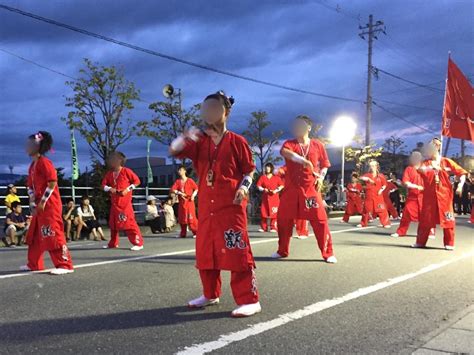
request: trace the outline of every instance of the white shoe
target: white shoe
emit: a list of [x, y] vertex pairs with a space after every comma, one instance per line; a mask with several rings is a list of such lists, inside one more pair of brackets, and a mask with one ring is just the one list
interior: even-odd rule
[[27, 265], [23, 265], [19, 267], [20, 271], [32, 271]]
[[416, 244], [414, 244], [410, 247], [415, 248], [425, 248], [425, 246], [420, 244], [414, 243]]
[[335, 256], [331, 256], [325, 260], [327, 263], [331, 263], [333, 264], [337, 263], [337, 258]]
[[357, 224], [356, 227], [359, 228], [363, 228], [362, 224]]
[[390, 235], [390, 237], [397, 238], [399, 237], [399, 234], [398, 233], [394, 233]]
[[436, 236], [434, 235], [429, 235], [429, 239], [436, 239]]
[[266, 231], [261, 228], [259, 228], [258, 231], [259, 232], [263, 233], [264, 232]]
[[142, 244], [142, 246], [139, 246], [135, 245], [129, 249], [132, 251], [139, 251], [143, 249], [144, 248]]
[[260, 312], [261, 312], [261, 306], [259, 302], [256, 303], [243, 305], [242, 305], [238, 307], [234, 310], [232, 311], [231, 316], [237, 318], [244, 317], [248, 317], [256, 314]]
[[103, 249], [113, 249], [118, 247], [114, 247], [112, 248], [107, 245], [102, 246]]
[[213, 299], [209, 299], [202, 295], [198, 298], [192, 300], [188, 302], [188, 307], [191, 308], [203, 308], [207, 306], [216, 305], [220, 302], [219, 298]]
[[452, 251], [455, 249], [454, 246], [450, 246], [446, 245], [445, 248], [445, 250]]
[[383, 227], [383, 228], [388, 229], [392, 228], [391, 227], [391, 225], [386, 225], [384, 226]]
[[343, 220], [340, 220], [339, 224], [340, 223], [343, 224], [347, 224], [350, 223]]
[[55, 268], [50, 271], [51, 276], [52, 275], [60, 275], [69, 274], [74, 272], [74, 270], [62, 268]]
[[284, 257], [279, 254], [277, 253], [279, 252], [273, 252], [275, 253], [271, 254], [271, 258], [275, 259], [279, 259]]
[[277, 233], [277, 230], [273, 229], [271, 229], [270, 232], [273, 233]]
[[304, 240], [310, 238], [308, 236], [300, 235], [296, 237], [297, 239]]
[[193, 239], [196, 239], [198, 237], [195, 235], [193, 235]]

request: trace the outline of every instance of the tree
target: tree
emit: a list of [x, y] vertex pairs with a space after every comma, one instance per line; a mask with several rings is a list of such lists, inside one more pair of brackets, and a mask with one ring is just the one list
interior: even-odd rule
[[251, 113], [251, 115], [248, 120], [248, 127], [243, 133], [247, 140], [257, 161], [257, 173], [260, 174], [263, 172], [263, 168], [266, 163], [276, 163], [281, 161], [281, 157], [277, 156], [275, 158], [273, 149], [283, 135], [283, 131], [280, 130], [274, 131], [270, 134], [266, 134], [267, 128], [271, 125], [271, 121], [267, 117], [267, 113], [264, 111], [256, 111]]
[[370, 160], [378, 158], [382, 155], [383, 147], [377, 148], [375, 144], [373, 144], [366, 146], [363, 143], [363, 138], [359, 136], [354, 138], [355, 146], [350, 146], [345, 148], [345, 161], [353, 161], [355, 164], [355, 171], [360, 174], [361, 174], [363, 166]]
[[181, 95], [179, 91], [178, 93], [173, 95], [169, 101], [158, 101], [150, 104], [149, 109], [153, 111], [154, 115], [151, 120], [141, 121], [137, 124], [139, 136], [146, 136], [154, 139], [165, 146], [169, 146], [176, 137], [192, 126], [198, 126], [200, 123], [199, 113], [200, 105], [196, 104], [188, 109], [183, 109], [181, 102]]
[[131, 124], [130, 112], [134, 107], [134, 102], [139, 100], [139, 92], [133, 83], [125, 79], [123, 70], [113, 66], [107, 67], [96, 64], [88, 59], [84, 59], [85, 67], [79, 71], [81, 78], [66, 83], [74, 92], [73, 96], [66, 98], [66, 107], [73, 108], [66, 117], [62, 119], [70, 129], [76, 129], [86, 141], [91, 149], [97, 156], [104, 165], [109, 154], [132, 137], [135, 131]]
[[404, 144], [404, 140], [400, 138], [393, 135], [388, 138], [387, 138], [382, 146], [383, 146], [385, 152], [395, 155], [398, 154], [405, 154], [406, 145]]

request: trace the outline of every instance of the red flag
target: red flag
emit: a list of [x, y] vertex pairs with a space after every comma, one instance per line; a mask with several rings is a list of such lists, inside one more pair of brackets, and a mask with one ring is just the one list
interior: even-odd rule
[[448, 71], [442, 121], [442, 135], [450, 137], [474, 141], [474, 90], [470, 83], [454, 62], [449, 57], [448, 64]]

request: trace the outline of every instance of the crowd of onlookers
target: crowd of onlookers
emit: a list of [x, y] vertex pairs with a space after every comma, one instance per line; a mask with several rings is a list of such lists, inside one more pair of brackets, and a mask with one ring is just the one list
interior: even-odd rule
[[[88, 196], [83, 196], [80, 201], [80, 205], [76, 205], [72, 198], [66, 199], [63, 209], [63, 218], [65, 235], [67, 241], [74, 241], [82, 239], [92, 239], [96, 241], [106, 240], [103, 230]], [[4, 236], [1, 238], [4, 245], [8, 247], [13, 247], [21, 245], [25, 243], [26, 234], [32, 217], [24, 213], [19, 196], [17, 194], [17, 189], [13, 184], [8, 185], [5, 199], [6, 213], [4, 228]], [[171, 231], [177, 223], [177, 215], [178, 199], [172, 192], [163, 202], [151, 195], [147, 196], [147, 201], [145, 215], [145, 225], [150, 227], [152, 233], [156, 234], [161, 233], [167, 233]]]

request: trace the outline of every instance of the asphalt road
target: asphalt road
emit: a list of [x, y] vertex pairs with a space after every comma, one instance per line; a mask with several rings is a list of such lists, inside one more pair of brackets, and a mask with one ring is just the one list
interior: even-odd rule
[[[350, 225], [330, 221], [338, 264], [330, 265], [322, 262], [314, 238], [292, 241], [290, 258], [283, 260], [272, 260], [268, 256], [276, 250], [277, 239], [273, 235], [256, 233], [257, 226], [251, 226], [251, 238], [257, 265], [257, 276], [263, 312], [251, 318], [233, 319], [228, 316], [235, 305], [230, 293], [228, 272], [223, 274], [224, 293], [219, 305], [203, 310], [189, 310], [184, 306], [188, 300], [200, 295], [200, 282], [194, 266], [194, 239], [177, 240], [171, 235], [146, 237], [144, 251], [131, 253], [127, 239], [121, 238], [121, 247], [117, 250], [103, 250], [100, 242], [80, 242], [71, 244], [73, 260], [78, 267], [72, 275], [23, 274], [16, 270], [25, 261], [25, 248], [0, 249], [0, 353], [155, 353], [171, 354], [179, 352], [196, 353], [212, 350], [220, 354], [406, 353], [410, 353], [423, 343], [425, 337], [474, 303], [473, 257], [474, 253], [474, 227], [467, 224], [467, 219], [458, 218], [456, 250], [449, 253], [442, 248], [442, 231], [438, 229], [436, 240], [429, 240], [430, 248], [423, 250], [409, 248], [415, 237], [394, 239], [387, 236], [396, 229], [386, 230], [375, 227], [359, 230]], [[409, 231], [414, 235], [414, 226]]]

